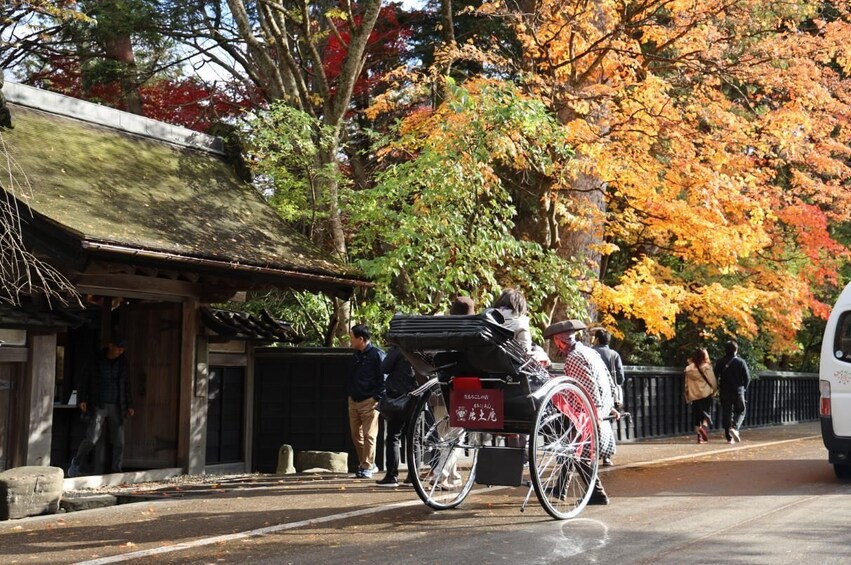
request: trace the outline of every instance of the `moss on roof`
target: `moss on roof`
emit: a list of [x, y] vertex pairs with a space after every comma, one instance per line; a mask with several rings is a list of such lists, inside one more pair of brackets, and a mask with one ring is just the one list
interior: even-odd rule
[[361, 279], [353, 269], [331, 260], [308, 240], [287, 226], [253, 188], [240, 181], [229, 164], [218, 156], [124, 133], [112, 129], [11, 104], [14, 128], [1, 134], [9, 153], [28, 180], [32, 194], [15, 194], [36, 211], [79, 235], [82, 239], [226, 262]]

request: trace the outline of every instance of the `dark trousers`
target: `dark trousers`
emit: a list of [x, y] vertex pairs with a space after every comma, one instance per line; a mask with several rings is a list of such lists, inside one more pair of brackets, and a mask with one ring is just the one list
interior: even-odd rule
[[103, 433], [104, 426], [108, 425], [110, 432], [110, 441], [112, 445], [112, 455], [111, 472], [121, 472], [123, 460], [124, 442], [124, 431], [123, 420], [119, 405], [115, 404], [106, 404], [103, 408], [91, 408], [86, 437], [79, 446], [77, 453], [72, 462], [78, 465], [84, 464], [87, 457], [99, 440]]
[[739, 387], [734, 391], [722, 391], [720, 399], [721, 401], [722, 421], [725, 431], [725, 436], [728, 441], [733, 438], [730, 432], [731, 427], [737, 430], [740, 429], [745, 417], [746, 412], [745, 387]]
[[386, 421], [385, 460], [385, 476], [398, 477], [398, 473], [400, 460], [401, 444], [401, 438], [407, 422], [407, 415], [403, 414]]

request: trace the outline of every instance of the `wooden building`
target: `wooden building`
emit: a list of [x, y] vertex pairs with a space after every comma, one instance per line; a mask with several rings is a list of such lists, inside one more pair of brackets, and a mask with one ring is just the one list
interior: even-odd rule
[[19, 306], [0, 306], [0, 417], [0, 469], [23, 465], [52, 465], [66, 467], [84, 431], [71, 395], [100, 348], [116, 331], [125, 338], [136, 414], [125, 426], [125, 469], [177, 468], [190, 474], [212, 469], [249, 470], [253, 411], [253, 344], [294, 340], [294, 333], [282, 321], [215, 310], [208, 306], [252, 289], [291, 288], [347, 297], [356, 286], [368, 284], [356, 272], [332, 260], [285, 224], [252, 187], [239, 178], [219, 139], [174, 126], [21, 85], [6, 83], [3, 88], [14, 127], [0, 132], [8, 158], [1, 185], [7, 198], [20, 205], [27, 248], [68, 277], [82, 300], [59, 308], [34, 295]]

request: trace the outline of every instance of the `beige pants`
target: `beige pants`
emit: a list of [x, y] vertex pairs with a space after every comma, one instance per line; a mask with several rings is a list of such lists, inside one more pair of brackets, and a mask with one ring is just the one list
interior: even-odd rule
[[352, 438], [358, 455], [360, 469], [372, 469], [375, 463], [376, 441], [379, 425], [379, 414], [376, 410], [377, 402], [372, 397], [362, 401], [355, 401], [349, 396], [348, 401], [349, 420]]

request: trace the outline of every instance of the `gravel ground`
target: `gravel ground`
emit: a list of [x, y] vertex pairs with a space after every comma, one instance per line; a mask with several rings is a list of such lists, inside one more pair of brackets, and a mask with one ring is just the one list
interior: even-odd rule
[[88, 489], [68, 490], [63, 494], [63, 498], [67, 498], [101, 494], [135, 494], [147, 492], [167, 490], [174, 490], [183, 488], [209, 484], [243, 483], [252, 481], [268, 475], [262, 475], [258, 473], [240, 473], [238, 474], [215, 474], [181, 475], [157, 481], [129, 484], [111, 485]]

